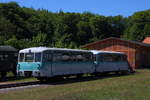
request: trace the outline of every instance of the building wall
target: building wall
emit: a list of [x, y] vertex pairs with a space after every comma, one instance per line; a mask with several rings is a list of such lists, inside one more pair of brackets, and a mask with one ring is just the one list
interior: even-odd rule
[[[139, 58], [140, 66], [145, 67], [149, 67], [150, 65], [150, 51], [149, 53], [150, 49], [150, 48], [142, 48], [138, 51], [141, 52], [139, 54]], [[137, 63], [138, 63], [138, 62], [137, 61]]]

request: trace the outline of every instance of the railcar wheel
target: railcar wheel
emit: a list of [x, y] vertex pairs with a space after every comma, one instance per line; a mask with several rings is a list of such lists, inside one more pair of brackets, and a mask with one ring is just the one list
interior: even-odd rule
[[78, 78], [80, 78], [84, 75], [82, 74], [77, 74], [76, 77]]
[[115, 74], [118, 75], [119, 73], [119, 71], [116, 71]]
[[14, 75], [15, 78], [17, 76], [17, 72], [15, 71], [13, 71], [12, 72]]
[[132, 68], [128, 68], [128, 73], [131, 74], [129, 73], [134, 73], [135, 72]]
[[109, 72], [102, 72], [101, 75], [104, 76], [105, 76], [109, 74]]
[[121, 71], [121, 75], [127, 75], [129, 73], [127, 69], [127, 72], [126, 70], [122, 70], [124, 71]]
[[46, 78], [38, 77], [37, 79], [41, 82], [46, 82]]

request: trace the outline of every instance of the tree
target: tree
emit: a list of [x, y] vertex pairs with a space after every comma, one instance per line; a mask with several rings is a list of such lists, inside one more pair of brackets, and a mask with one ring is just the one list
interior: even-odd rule
[[119, 15], [117, 16], [111, 17], [113, 16], [107, 17], [108, 23], [110, 26], [110, 32], [109, 32], [111, 35], [111, 37], [118, 37], [118, 38], [122, 37], [126, 27], [127, 23], [127, 18], [122, 17], [124, 16]]
[[93, 38], [92, 37], [91, 41], [95, 41], [106, 38], [110, 36], [109, 33], [109, 25], [107, 21], [106, 17], [102, 16], [94, 16], [96, 17], [92, 17], [90, 20], [90, 26], [92, 30]]
[[21, 43], [20, 45], [19, 42], [17, 38], [15, 37], [17, 36], [11, 36], [13, 37], [3, 43], [6, 45], [8, 45], [12, 46], [16, 48], [20, 47]]
[[10, 38], [14, 35], [14, 31], [16, 28], [11, 22], [4, 17], [0, 15], [0, 36], [1, 36], [6, 39], [3, 40], [6, 40]]
[[38, 33], [40, 34], [37, 34], [37, 36], [33, 37], [32, 44], [32, 46], [46, 46], [47, 44], [47, 34], [42, 33]]
[[78, 42], [77, 46], [83, 45], [89, 42], [89, 40], [93, 37], [91, 28], [89, 24], [89, 22], [81, 21], [77, 24], [78, 31], [77, 34], [78, 41], [77, 44]]
[[59, 41], [60, 37], [64, 36], [62, 35], [67, 35], [66, 41], [65, 39], [66, 44], [68, 44], [72, 41], [73, 42], [77, 42], [77, 35], [76, 37], [77, 32], [77, 28], [76, 24], [77, 24], [80, 18], [79, 14], [72, 13], [68, 13], [64, 14], [61, 12], [60, 16], [58, 17], [57, 22], [55, 26], [55, 28], [54, 41]]
[[128, 26], [126, 30], [126, 34], [124, 34], [124, 38], [137, 41], [142, 41], [146, 36], [150, 36], [149, 28], [150, 26], [150, 10], [145, 10], [147, 11], [138, 12], [133, 15], [134, 16], [128, 17], [130, 18], [129, 21], [131, 23], [128, 23]]

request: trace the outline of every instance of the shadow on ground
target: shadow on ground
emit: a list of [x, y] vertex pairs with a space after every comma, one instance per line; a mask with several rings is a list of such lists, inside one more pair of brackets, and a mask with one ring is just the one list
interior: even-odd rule
[[[55, 85], [68, 84], [80, 82], [91, 81], [95, 80], [99, 80], [108, 78], [119, 77], [133, 75], [135, 75], [141, 72], [137, 71], [135, 73], [125, 74], [121, 75], [123, 74], [116, 74], [112, 73], [108, 74], [92, 75], [86, 75], [82, 77], [80, 77], [72, 76], [68, 78], [69, 77], [59, 77], [51, 78], [46, 81], [42, 81], [42, 82], [34, 80], [32, 81], [35, 81], [35, 84], [40, 84], [51, 85]], [[32, 77], [7, 77], [3, 79], [0, 79], [0, 82], [6, 82], [20, 80], [31, 78]], [[30, 86], [30, 83], [34, 84], [32, 82], [28, 82]]]
[[88, 81], [99, 80], [108, 78], [119, 77], [133, 75], [139, 74], [137, 73], [133, 73], [131, 74], [124, 75], [116, 74], [109, 74], [96, 76], [92, 75], [94, 76], [88, 76], [77, 78], [57, 78], [49, 79], [49, 80], [44, 82], [40, 82], [40, 84], [53, 85], [59, 85], [68, 84], [80, 82], [84, 82]]

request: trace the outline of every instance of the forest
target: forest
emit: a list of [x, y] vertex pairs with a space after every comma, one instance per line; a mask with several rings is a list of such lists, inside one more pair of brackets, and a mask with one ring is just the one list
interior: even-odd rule
[[145, 37], [150, 36], [150, 10], [135, 12], [133, 15], [126, 17], [120, 15], [116, 16], [106, 16], [90, 13], [92, 12], [75, 13], [59, 11], [54, 13], [44, 9], [40, 9], [36, 10], [32, 8], [22, 7], [15, 2], [11, 2], [7, 3], [0, 3], [0, 45], [10, 45], [18, 49], [39, 46], [55, 47], [62, 48], [79, 48], [83, 45], [103, 39], [110, 37], [115, 37], [122, 38], [127, 40], [142, 41]]

